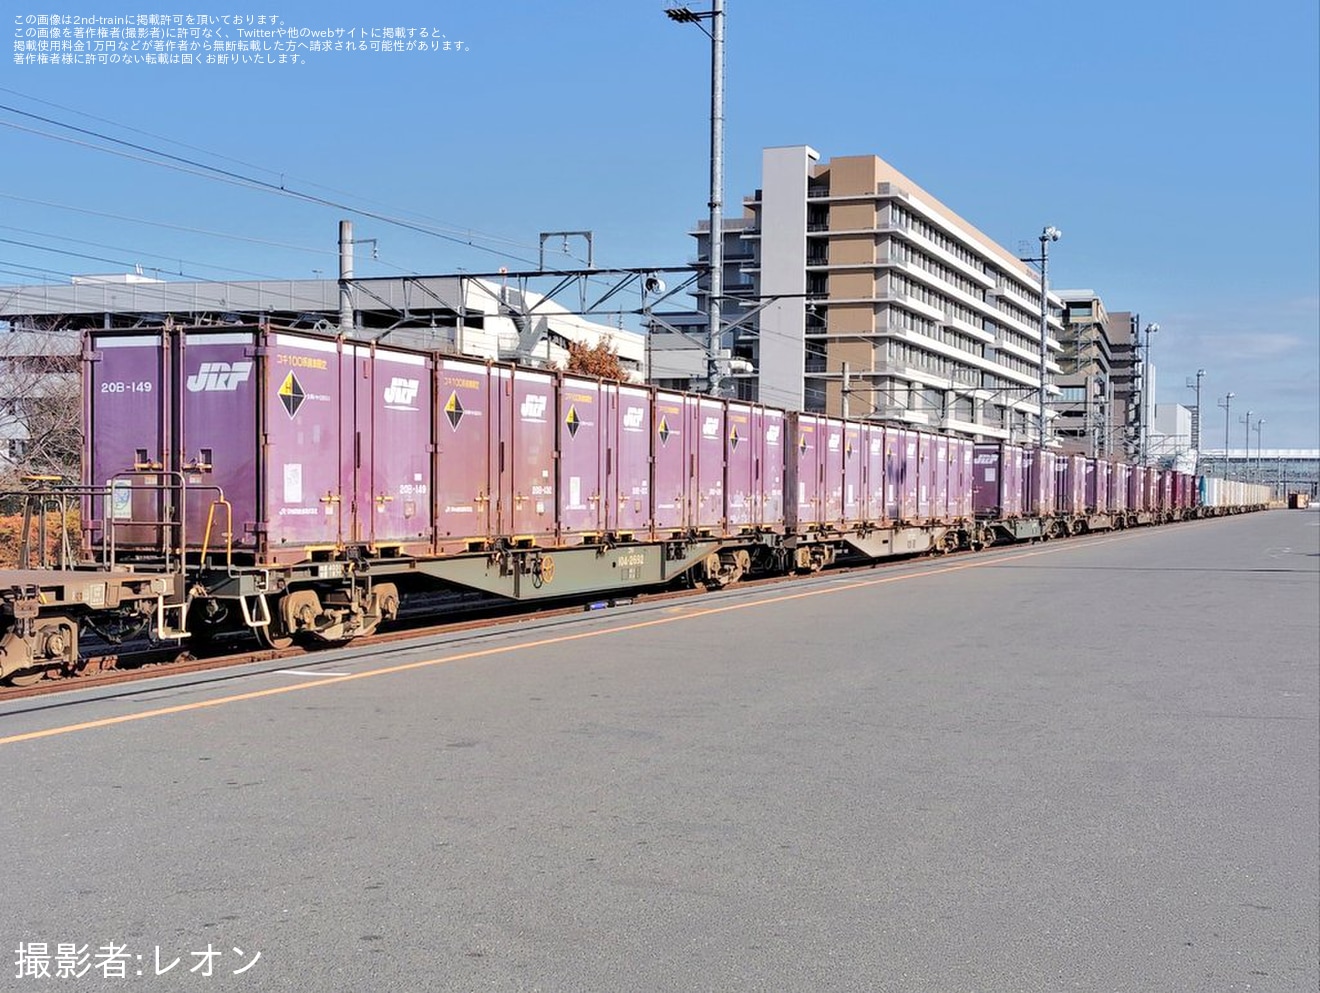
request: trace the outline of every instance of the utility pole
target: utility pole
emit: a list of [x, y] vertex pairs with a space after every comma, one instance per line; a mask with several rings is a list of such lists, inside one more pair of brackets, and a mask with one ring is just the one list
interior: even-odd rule
[[[665, 9], [666, 15], [676, 23], [695, 23], [711, 40], [710, 189], [709, 203], [710, 269], [708, 304], [707, 379], [707, 393], [717, 393], [719, 378], [719, 355], [721, 348], [721, 318], [723, 263], [722, 211], [724, 96], [724, 0], [712, 0], [712, 10], [697, 13], [684, 6]], [[705, 19], [711, 21], [711, 30], [707, 32], [702, 23]]]
[[1040, 392], [1038, 418], [1038, 432], [1037, 447], [1040, 454], [1038, 464], [1043, 465], [1043, 454], [1046, 443], [1047, 362], [1049, 304], [1048, 299], [1048, 246], [1050, 242], [1056, 242], [1063, 236], [1059, 229], [1051, 225], [1044, 228], [1039, 238], [1041, 246], [1040, 256], [1036, 258], [1028, 258], [1021, 261], [1039, 264], [1040, 268], [1039, 366]]
[[1186, 384], [1188, 388], [1195, 390], [1195, 409], [1193, 435], [1193, 444], [1196, 454], [1194, 474], [1200, 475], [1200, 467], [1202, 444], [1201, 383], [1206, 374], [1206, 370], [1198, 368], [1195, 378], [1195, 382], [1188, 380]]

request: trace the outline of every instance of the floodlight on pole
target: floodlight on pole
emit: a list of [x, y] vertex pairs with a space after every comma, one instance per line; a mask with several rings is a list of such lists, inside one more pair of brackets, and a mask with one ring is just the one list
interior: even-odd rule
[[1151, 336], [1160, 330], [1159, 323], [1149, 323], [1145, 328], [1145, 346], [1143, 356], [1143, 368], [1141, 434], [1141, 445], [1140, 460], [1142, 465], [1149, 465], [1149, 445], [1150, 423], [1154, 415], [1154, 404], [1152, 368], [1150, 360]]
[[1038, 261], [1040, 265], [1040, 301], [1039, 356], [1040, 395], [1038, 421], [1038, 466], [1044, 466], [1043, 452], [1046, 446], [1047, 359], [1049, 306], [1048, 299], [1048, 245], [1061, 239], [1062, 231], [1051, 225], [1045, 227], [1040, 236], [1041, 253]]

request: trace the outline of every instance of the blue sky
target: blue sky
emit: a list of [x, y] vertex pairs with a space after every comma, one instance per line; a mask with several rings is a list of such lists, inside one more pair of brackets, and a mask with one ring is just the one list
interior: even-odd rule
[[[1269, 0], [1248, 8], [1225, 2], [985, 3], [907, 0], [789, 3], [778, 0], [728, 0], [726, 204], [757, 188], [762, 146], [806, 143], [825, 156], [878, 153], [1010, 250], [1053, 223], [1065, 233], [1050, 255], [1053, 286], [1097, 289], [1111, 310], [1133, 310], [1162, 327], [1153, 344], [1160, 402], [1193, 402], [1184, 380], [1203, 367], [1207, 447], [1224, 443], [1213, 399], [1234, 391], [1230, 445], [1242, 445], [1246, 409], [1265, 416], [1264, 447], [1320, 447], [1320, 22], [1314, 0]], [[450, 241], [359, 216], [356, 235], [379, 238], [379, 261], [362, 260], [359, 275], [531, 267], [541, 231], [591, 229], [599, 265], [680, 265], [694, 254], [686, 230], [706, 212], [710, 45], [695, 27], [669, 23], [662, 0], [512, 0], [501, 4], [381, 2], [210, 6], [203, 0], [176, 12], [269, 15], [311, 29], [411, 28], [463, 44], [463, 50], [430, 54], [322, 53], [297, 66], [18, 66], [11, 51], [0, 68], [0, 104], [275, 183], [417, 221], [453, 237]], [[67, 279], [67, 273], [117, 270], [124, 261], [207, 279], [333, 275], [338, 211], [22, 131], [59, 128], [0, 109], [0, 283]], [[138, 9], [92, 0], [78, 12], [122, 16]]]

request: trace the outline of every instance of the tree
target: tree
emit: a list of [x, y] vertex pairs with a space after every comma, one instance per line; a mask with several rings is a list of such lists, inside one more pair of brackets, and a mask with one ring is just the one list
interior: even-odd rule
[[82, 407], [76, 336], [27, 332], [0, 333], [0, 489], [21, 488], [24, 475], [58, 476], [76, 483], [80, 475]]
[[600, 339], [594, 346], [589, 346], [584, 343], [570, 340], [567, 344], [568, 356], [566, 371], [589, 376], [624, 381], [629, 377], [621, 364], [617, 353], [604, 339]]

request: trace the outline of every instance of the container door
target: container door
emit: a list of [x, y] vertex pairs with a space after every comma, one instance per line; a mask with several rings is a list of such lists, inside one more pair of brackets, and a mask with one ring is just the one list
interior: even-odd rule
[[420, 354], [377, 348], [374, 354], [369, 469], [372, 534], [375, 544], [419, 546], [429, 539], [432, 525], [429, 487], [432, 444], [433, 377], [429, 359]]
[[289, 334], [269, 335], [263, 387], [266, 426], [265, 493], [269, 556], [297, 560], [306, 554], [306, 546], [334, 547], [338, 540], [347, 498], [341, 484], [340, 356], [338, 342]]
[[843, 429], [843, 480], [841, 517], [845, 524], [851, 525], [866, 518], [865, 505], [866, 450], [863, 441], [861, 424], [845, 421]]
[[507, 506], [511, 507], [509, 535], [516, 541], [530, 540], [540, 542], [553, 538], [555, 531], [555, 424], [554, 381], [550, 375], [516, 368], [512, 373], [512, 424], [502, 435], [506, 448], [506, 464], [509, 468], [502, 493]]
[[917, 502], [916, 513], [918, 518], [923, 521], [928, 520], [931, 516], [934, 476], [933, 439], [924, 432], [914, 432], [913, 444], [917, 451], [918, 464], [917, 471]]
[[651, 502], [651, 393], [646, 390], [610, 384], [605, 387], [610, 398], [608, 435], [610, 447], [607, 453], [608, 493], [606, 523], [609, 530], [644, 538], [649, 530], [652, 517]]
[[824, 418], [806, 414], [798, 414], [796, 418], [796, 493], [789, 497], [795, 499], [797, 524], [800, 530], [823, 523], [823, 492], [825, 466], [823, 451]]
[[725, 449], [727, 445], [725, 402], [717, 399], [688, 397], [697, 428], [694, 452], [693, 493], [697, 509], [695, 527], [720, 533], [726, 531], [726, 515], [724, 501]]
[[903, 435], [904, 467], [903, 471], [904, 489], [901, 497], [902, 515], [907, 522], [915, 521], [918, 517], [920, 477], [919, 444], [918, 433], [910, 429], [904, 429]]
[[841, 522], [843, 514], [844, 436], [844, 424], [841, 420], [821, 418], [819, 428], [822, 443], [821, 452], [821, 492], [820, 519], [822, 523], [837, 525]]
[[655, 527], [661, 531], [679, 530], [686, 527], [689, 519], [689, 495], [688, 438], [685, 396], [679, 394], [657, 391], [654, 398], [653, 415]]
[[949, 520], [952, 516], [949, 510], [950, 447], [949, 439], [941, 434], [935, 438], [935, 464], [933, 510], [933, 516], [940, 520]]
[[[205, 542], [207, 549], [223, 557], [228, 543], [237, 549], [255, 549], [258, 523], [265, 517], [259, 498], [259, 445], [258, 408], [262, 391], [253, 332], [200, 332], [183, 335], [180, 440], [180, 465], [188, 485], [185, 516], [188, 546], [200, 549]], [[220, 497], [229, 503], [230, 512], [225, 511]]]
[[90, 351], [84, 362], [87, 464], [84, 470], [90, 485], [110, 488], [105, 501], [84, 501], [83, 514], [91, 541], [101, 543], [107, 526], [113, 525], [116, 545], [157, 548], [162, 546], [163, 532], [159, 526], [147, 523], [163, 519], [166, 504], [156, 487], [162, 480], [151, 467], [166, 467], [172, 391], [168, 373], [169, 359], [163, 336], [92, 335], [89, 341]]
[[726, 413], [725, 450], [728, 531], [736, 532], [759, 524], [760, 508], [756, 470], [760, 462], [756, 449], [763, 446], [763, 417], [759, 408], [754, 411], [749, 405], [730, 403]]
[[884, 500], [884, 440], [883, 429], [877, 425], [865, 423], [861, 426], [859, 457], [862, 463], [862, 494], [860, 506], [860, 516], [863, 521], [873, 523], [883, 520], [885, 515]]
[[786, 427], [784, 411], [772, 408], [761, 408], [764, 448], [760, 454], [760, 464], [756, 471], [759, 480], [762, 505], [761, 522], [763, 526], [782, 530], [785, 517], [784, 495], [785, 479], [785, 451]]
[[567, 536], [597, 535], [604, 530], [605, 448], [605, 399], [600, 381], [565, 377], [561, 383], [558, 406], [559, 440], [559, 506], [561, 535], [567, 540]]
[[442, 552], [462, 551], [472, 544], [481, 544], [491, 538], [495, 496], [495, 470], [491, 456], [499, 443], [498, 407], [494, 401], [495, 381], [492, 368], [482, 363], [442, 358], [436, 372], [434, 505], [438, 549]]
[[356, 545], [370, 542], [372, 537], [373, 516], [370, 470], [370, 452], [372, 432], [372, 368], [370, 347], [341, 342], [340, 357], [340, 449], [342, 502], [339, 541]]

